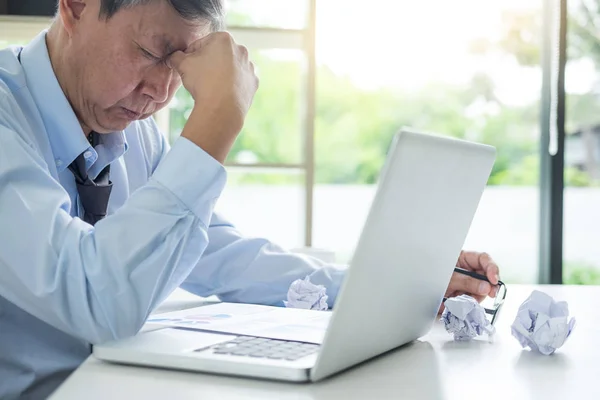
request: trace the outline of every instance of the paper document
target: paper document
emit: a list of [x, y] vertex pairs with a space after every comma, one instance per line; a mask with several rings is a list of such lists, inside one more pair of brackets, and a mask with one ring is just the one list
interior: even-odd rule
[[207, 331], [237, 334], [262, 337], [274, 339], [292, 340], [318, 344], [322, 343], [331, 314], [331, 312], [257, 305], [232, 303], [220, 303], [211, 305], [173, 312], [152, 315], [148, 318], [147, 323]]
[[291, 308], [295, 308], [324, 311], [329, 309], [327, 302], [328, 298], [325, 287], [321, 285], [314, 285], [307, 276], [304, 280], [298, 279], [291, 284], [287, 296], [288, 300], [284, 302], [285, 306]]
[[576, 321], [574, 317], [569, 320], [569, 311], [567, 302], [563, 301], [556, 301], [549, 295], [535, 289], [531, 294], [520, 306], [516, 317], [511, 327], [512, 334], [519, 342], [523, 348], [528, 347], [545, 355], [550, 355], [563, 345], [572, 332]]
[[454, 339], [458, 341], [467, 341], [485, 333], [492, 336], [495, 332], [495, 329], [487, 319], [484, 308], [473, 297], [466, 295], [459, 295], [461, 296], [448, 298], [445, 302], [445, 308], [441, 320], [445, 323], [445, 327], [448, 332], [454, 335]]

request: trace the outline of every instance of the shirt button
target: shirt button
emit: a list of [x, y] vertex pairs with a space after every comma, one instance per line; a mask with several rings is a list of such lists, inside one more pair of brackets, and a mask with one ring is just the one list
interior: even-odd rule
[[55, 165], [58, 167], [62, 166], [63, 163], [62, 160], [58, 159], [56, 160], [55, 161]]
[[85, 159], [86, 158], [87, 159], [92, 157], [92, 153], [91, 151], [87, 151], [83, 153]]

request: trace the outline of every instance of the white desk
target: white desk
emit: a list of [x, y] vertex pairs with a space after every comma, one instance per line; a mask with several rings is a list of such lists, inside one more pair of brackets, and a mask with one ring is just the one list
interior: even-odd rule
[[[600, 323], [599, 319], [600, 287], [548, 286], [531, 286], [509, 285], [506, 305], [497, 324], [498, 334], [494, 343], [484, 341], [454, 342], [439, 323], [431, 332], [416, 342], [316, 384], [292, 384], [155, 369], [112, 365], [90, 358], [50, 397], [55, 400], [76, 399], [218, 399], [365, 399], [544, 399], [600, 399]], [[534, 287], [547, 292], [556, 299], [569, 301], [571, 315], [577, 318], [575, 330], [564, 346], [551, 356], [544, 356], [522, 349], [510, 332], [510, 326], [518, 307]], [[185, 305], [197, 306], [199, 300], [173, 300], [169, 308], [179, 308]]]

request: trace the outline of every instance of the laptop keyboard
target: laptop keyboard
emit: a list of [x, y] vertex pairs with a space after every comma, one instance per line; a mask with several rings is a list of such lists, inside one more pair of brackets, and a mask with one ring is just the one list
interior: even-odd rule
[[247, 336], [239, 336], [232, 340], [195, 351], [199, 351], [212, 350], [213, 354], [228, 355], [239, 357], [247, 357], [295, 361], [301, 358], [312, 354], [318, 351], [319, 345], [315, 344], [255, 337]]

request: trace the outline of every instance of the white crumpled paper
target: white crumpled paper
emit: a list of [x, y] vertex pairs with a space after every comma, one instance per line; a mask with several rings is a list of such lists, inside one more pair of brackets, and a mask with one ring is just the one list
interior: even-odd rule
[[511, 327], [512, 334], [520, 343], [523, 348], [528, 347], [545, 355], [549, 355], [555, 352], [558, 348], [562, 346], [573, 330], [575, 323], [575, 317], [568, 320], [569, 312], [567, 303], [563, 301], [557, 302], [549, 295], [540, 291], [534, 290], [518, 309], [517, 315]]
[[466, 295], [462, 295], [455, 297], [449, 298], [444, 302], [445, 308], [441, 318], [445, 325], [446, 331], [454, 335], [454, 340], [461, 341], [467, 341], [485, 333], [492, 336], [496, 331], [487, 318], [484, 308], [473, 297]]
[[311, 283], [308, 275], [304, 280], [298, 279], [291, 284], [287, 295], [287, 301], [284, 301], [285, 306], [289, 308], [297, 308], [323, 311], [328, 309], [326, 289], [324, 286]]

